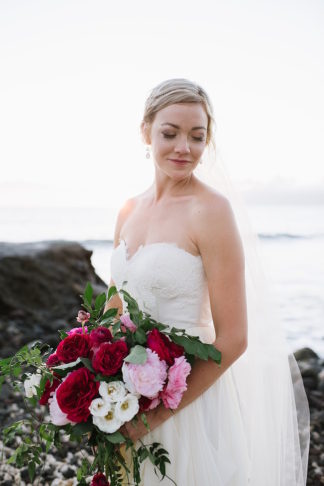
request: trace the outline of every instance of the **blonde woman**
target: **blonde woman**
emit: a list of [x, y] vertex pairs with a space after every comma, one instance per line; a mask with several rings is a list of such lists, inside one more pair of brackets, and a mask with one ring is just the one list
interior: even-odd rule
[[[246, 295], [245, 258], [241, 238], [230, 201], [219, 190], [204, 183], [197, 177], [196, 170], [203, 161], [206, 148], [213, 143], [213, 112], [211, 103], [205, 91], [195, 83], [184, 79], [172, 79], [162, 83], [153, 89], [146, 102], [141, 128], [147, 151], [155, 170], [155, 178], [150, 187], [143, 193], [128, 199], [120, 211], [117, 219], [111, 263], [111, 285], [127, 289], [137, 300], [141, 308], [159, 321], [180, 328], [199, 336], [204, 342], [213, 343], [222, 353], [222, 363], [219, 368], [212, 360], [204, 361], [197, 359], [188, 380], [188, 387], [178, 409], [172, 412], [161, 405], [146, 413], [151, 430], [149, 434], [140, 420], [136, 428], [129, 424], [122, 429], [135, 441], [141, 438], [145, 443], [160, 442], [169, 451], [171, 463], [166, 472], [179, 486], [301, 486], [306, 484], [305, 469], [305, 454], [307, 441], [302, 448], [299, 439], [296, 407], [293, 402], [294, 392], [286, 354], [277, 359], [275, 369], [264, 365], [261, 341], [254, 340], [249, 354], [250, 329], [258, 327], [258, 322], [249, 322]], [[150, 462], [146, 460], [142, 467], [143, 486], [171, 484], [167, 477], [161, 482]], [[123, 311], [123, 302], [116, 296], [108, 305]], [[274, 374], [279, 370], [281, 375], [278, 394], [276, 399]], [[269, 386], [265, 388], [264, 377], [269, 377]]]

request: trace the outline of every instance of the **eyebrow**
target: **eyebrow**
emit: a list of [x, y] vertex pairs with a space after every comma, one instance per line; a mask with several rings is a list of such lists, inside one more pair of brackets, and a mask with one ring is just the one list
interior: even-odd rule
[[[172, 123], [166, 122], [167, 123], [162, 123], [161, 126], [166, 125], [168, 125], [174, 128], [178, 129], [181, 128], [177, 125]], [[198, 127], [193, 127], [192, 130], [197, 130], [202, 129], [207, 131], [206, 127], [202, 126], [196, 126]]]

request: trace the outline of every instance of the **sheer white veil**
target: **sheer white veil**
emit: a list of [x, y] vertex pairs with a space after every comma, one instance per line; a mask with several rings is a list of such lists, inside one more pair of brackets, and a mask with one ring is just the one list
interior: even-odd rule
[[210, 148], [205, 151], [202, 164], [198, 164], [195, 173], [197, 177], [225, 195], [229, 200], [233, 209], [244, 247], [246, 274], [246, 289], [248, 312], [248, 349], [232, 366], [232, 372], [245, 428], [251, 467], [250, 486], [306, 486], [310, 436], [309, 419], [309, 407], [301, 375], [294, 355], [289, 351], [282, 323], [278, 316], [263, 267], [258, 239], [251, 226], [243, 199], [231, 180], [224, 165], [216, 156], [215, 148]]

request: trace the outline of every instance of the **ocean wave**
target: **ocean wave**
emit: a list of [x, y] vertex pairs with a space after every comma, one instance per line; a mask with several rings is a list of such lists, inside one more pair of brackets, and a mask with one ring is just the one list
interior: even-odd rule
[[319, 239], [324, 238], [324, 233], [304, 234], [296, 234], [288, 233], [282, 232], [284, 233], [258, 233], [258, 237], [263, 240], [279, 240], [285, 239], [292, 240], [301, 239], [305, 240], [314, 239]]

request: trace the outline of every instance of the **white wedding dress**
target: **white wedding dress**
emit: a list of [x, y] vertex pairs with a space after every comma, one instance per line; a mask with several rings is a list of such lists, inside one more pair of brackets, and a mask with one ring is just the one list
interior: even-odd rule
[[[280, 445], [278, 441], [282, 432], [276, 429], [273, 433], [279, 436], [263, 437], [260, 442], [263, 446], [263, 451], [258, 446], [254, 449], [247, 428], [248, 424], [244, 412], [244, 401], [249, 399], [240, 395], [234, 364], [211, 387], [190, 404], [143, 438], [143, 443], [160, 442], [169, 453], [171, 464], [167, 466], [167, 474], [180, 486], [304, 486], [304, 480], [299, 464], [288, 465], [290, 461], [289, 452], [281, 451], [281, 458], [277, 460], [273, 459]], [[212, 343], [216, 337], [211, 314], [206, 279], [201, 257], [195, 256], [173, 243], [161, 242], [140, 246], [134, 255], [130, 256], [125, 242], [121, 240], [119, 245], [113, 250], [111, 260], [111, 275], [117, 289], [124, 288], [136, 299], [141, 309], [160, 322], [180, 328], [185, 328], [187, 332], [199, 336], [205, 343]], [[143, 464], [142, 472], [143, 486], [172, 485], [171, 481], [166, 478], [161, 482], [148, 458]], [[271, 421], [271, 409], [267, 420]], [[262, 436], [263, 429], [256, 432]]]

